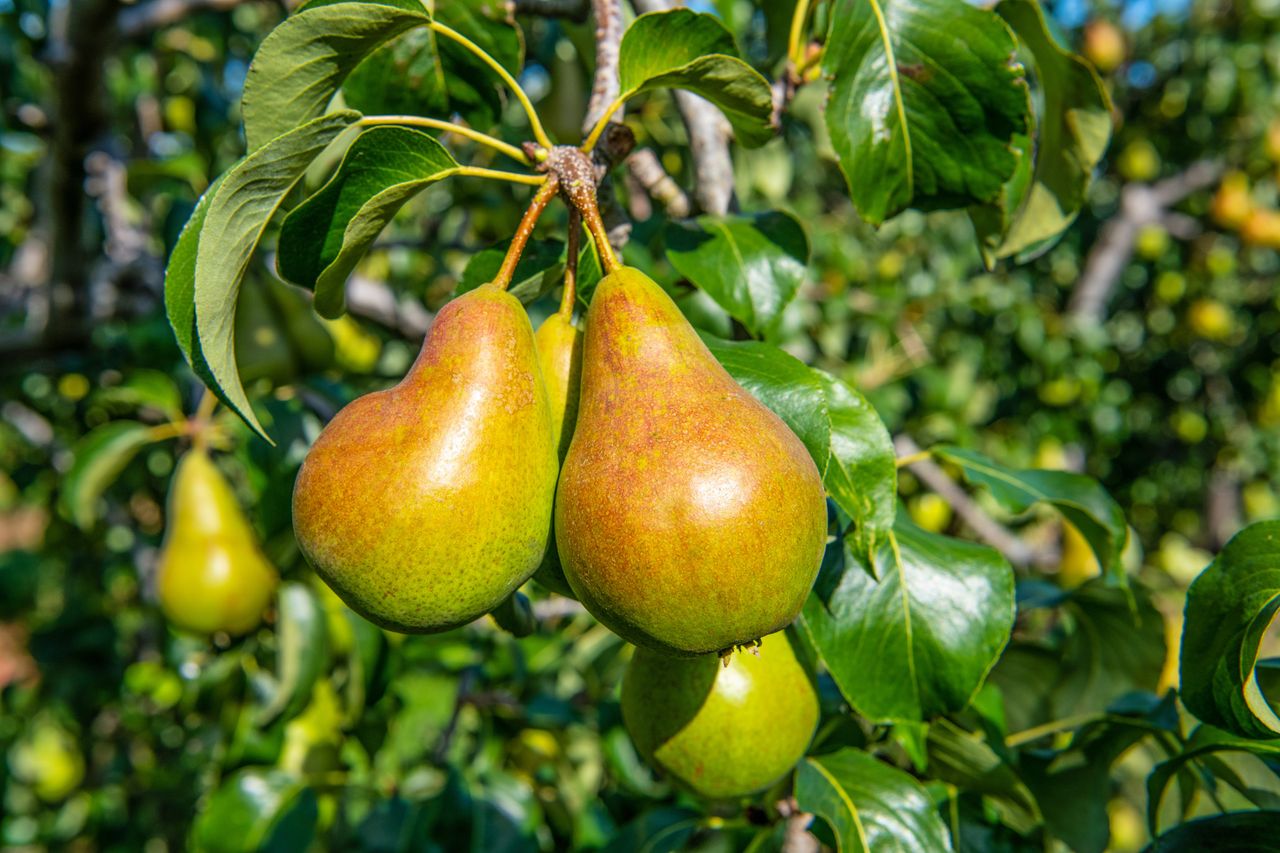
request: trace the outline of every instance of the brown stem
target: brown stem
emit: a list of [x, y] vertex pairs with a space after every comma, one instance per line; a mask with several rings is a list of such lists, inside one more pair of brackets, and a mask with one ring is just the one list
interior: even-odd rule
[[560, 189], [570, 203], [581, 215], [596, 244], [603, 268], [606, 274], [614, 272], [621, 267], [608, 237], [608, 232], [601, 216], [597, 200], [595, 171], [590, 157], [574, 146], [555, 146], [549, 153], [543, 167], [552, 174], [558, 177]]
[[567, 321], [571, 322], [576, 300], [576, 292], [578, 265], [580, 250], [582, 220], [581, 215], [576, 209], [571, 209], [569, 217], [563, 290], [562, 297], [558, 313]]
[[520, 258], [538, 220], [557, 191], [559, 181], [556, 175], [550, 175], [538, 189], [521, 219], [500, 268], [492, 282], [505, 291], [509, 286]]

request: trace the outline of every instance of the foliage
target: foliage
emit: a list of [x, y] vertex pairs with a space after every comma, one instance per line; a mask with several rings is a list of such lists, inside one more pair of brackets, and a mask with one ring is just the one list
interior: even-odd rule
[[[497, 275], [538, 163], [512, 140], [577, 141], [593, 62], [593, 25], [500, 11], [495, 3], [316, 0], [287, 14], [260, 2], [204, 12], [106, 46], [100, 147], [122, 168], [119, 187], [91, 184], [87, 230], [100, 250], [98, 289], [120, 297], [77, 347], [54, 347], [0, 375], [0, 797], [0, 845], [134, 849], [778, 849], [797, 810], [815, 815], [809, 831], [832, 849], [1076, 850], [1203, 849], [1207, 837], [1260, 845], [1278, 807], [1276, 671], [1264, 640], [1277, 606], [1280, 445], [1280, 307], [1273, 285], [1279, 239], [1266, 236], [1280, 154], [1268, 52], [1278, 26], [1271, 9], [1194, 3], [1153, 16], [1134, 4], [1088, 11], [1010, 0], [986, 8], [952, 0], [801, 3], [795, 21], [769, 3], [719, 3], [634, 17], [621, 41], [618, 71], [627, 124], [680, 185], [696, 179], [695, 155], [669, 90], [683, 87], [715, 103], [733, 131], [738, 209], [671, 216], [618, 168], [612, 182], [635, 222], [622, 256], [668, 288], [729, 373], [797, 433], [823, 475], [834, 536], [796, 630], [823, 696], [822, 721], [809, 753], [777, 788], [743, 803], [703, 803], [646, 768], [622, 726], [617, 691], [630, 649], [585, 613], [535, 586], [493, 617], [435, 637], [391, 635], [350, 612], [311, 572], [292, 538], [289, 492], [305, 450], [338, 407], [403, 375], [422, 332], [412, 318]], [[156, 569], [171, 470], [196, 434], [209, 442], [284, 582], [263, 626], [242, 639], [190, 637], [166, 625], [156, 606]], [[56, 6], [15, 0], [0, 9], [0, 261], [14, 282], [42, 245], [50, 178], [34, 164], [60, 161], [58, 67], [39, 61], [60, 45]], [[1245, 192], [1245, 216], [1228, 217], [1205, 185], [1141, 226], [1099, 323], [1073, 311], [1072, 293], [1134, 188], [1182, 176], [1202, 157], [1221, 159]], [[242, 383], [268, 347], [242, 333], [244, 294], [277, 276], [310, 290], [334, 359], [309, 363], [297, 313], [273, 301], [266, 324], [293, 355], [284, 374]], [[550, 313], [568, 261], [564, 213], [551, 209], [511, 283], [535, 319]], [[1030, 564], [987, 543], [971, 517], [931, 514], [921, 458], [895, 459], [893, 436], [910, 435], [973, 507], [1030, 547]], [[1090, 46], [1105, 23], [1131, 53], [1112, 63]], [[577, 264], [584, 305], [603, 263], [589, 244]], [[21, 332], [27, 311], [5, 313], [3, 331]], [[385, 296], [381, 311], [359, 296], [364, 285]], [[773, 82], [788, 84], [778, 119]], [[122, 233], [142, 248], [122, 257]]]

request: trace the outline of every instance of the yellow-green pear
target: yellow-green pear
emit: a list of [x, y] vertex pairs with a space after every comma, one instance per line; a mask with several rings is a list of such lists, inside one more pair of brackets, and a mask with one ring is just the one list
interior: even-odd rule
[[734, 652], [723, 664], [715, 657], [673, 658], [642, 648], [636, 650], [624, 677], [620, 701], [625, 727], [646, 761], [698, 795], [714, 799], [744, 796], [766, 788], [786, 774], [805, 753], [819, 721], [819, 699], [811, 679], [797, 659], [785, 632], [764, 638], [758, 650]]
[[255, 534], [239, 506], [231, 488], [202, 447], [195, 447], [180, 458], [170, 487], [166, 536], [159, 559], [158, 592], [160, 605], [168, 620], [178, 628], [201, 634], [224, 632], [234, 635], [246, 634], [258, 625], [278, 582], [277, 572], [262, 553]]
[[[583, 338], [581, 329], [561, 313], [556, 313], [545, 319], [534, 335], [541, 371], [547, 391], [552, 415], [553, 437], [562, 462], [572, 438], [577, 415]], [[551, 591], [570, 597], [574, 594], [565, 579], [553, 535], [543, 561], [535, 575], [536, 580]]]
[[304, 460], [293, 491], [293, 523], [299, 546], [321, 576], [349, 606], [380, 626], [408, 633], [436, 632], [463, 625], [491, 611], [531, 576], [544, 556], [549, 535], [557, 469], [550, 408], [539, 368], [531, 325], [520, 301], [491, 283], [454, 299], [438, 313], [419, 356], [403, 380], [393, 388], [361, 397], [344, 408], [324, 429]]
[[656, 283], [635, 269], [623, 268], [604, 277], [596, 288], [587, 317], [577, 422], [557, 487], [555, 535], [566, 579], [582, 603], [603, 623], [632, 643], [679, 655], [706, 654], [745, 644], [786, 627], [798, 614], [816, 577], [828, 532], [822, 479], [803, 445], [778, 417], [739, 386], [719, 364], [673, 302]]

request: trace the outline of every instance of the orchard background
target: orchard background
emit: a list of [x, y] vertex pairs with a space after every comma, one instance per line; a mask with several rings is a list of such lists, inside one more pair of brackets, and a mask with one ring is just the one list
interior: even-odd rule
[[[252, 0], [0, 0], [0, 845], [13, 849], [708, 850], [1127, 850], [1273, 847], [1280, 822], [1280, 733], [1270, 620], [1280, 599], [1280, 415], [1280, 5], [1212, 2], [905, 2], [718, 2], [670, 13], [665, 2], [486, 2], [285, 4]], [[323, 424], [351, 399], [399, 380], [442, 304], [495, 276], [532, 188], [468, 177], [466, 168], [514, 171], [530, 116], [476, 53], [412, 30], [374, 33], [376, 16], [448, 24], [507, 68], [551, 138], [576, 145], [622, 86], [637, 91], [601, 139], [601, 209], [620, 256], [665, 286], [731, 373], [822, 455], [837, 534], [794, 634], [817, 680], [823, 715], [808, 755], [778, 784], [753, 798], [711, 803], [689, 795], [642, 761], [622, 725], [618, 689], [631, 649], [572, 601], [529, 583], [527, 601], [451, 633], [412, 637], [378, 630], [348, 609], [310, 571], [293, 538], [289, 500], [297, 467]], [[193, 635], [168, 625], [157, 606], [156, 574], [174, 463], [202, 435], [282, 581], [260, 627], [242, 637]], [[344, 220], [291, 241], [287, 215], [343, 171], [342, 107], [435, 118], [424, 189], [341, 266]], [[309, 122], [334, 125], [244, 232], [209, 228], [199, 239], [244, 268], [210, 283], [181, 229], [218, 175], [249, 184], [243, 162]], [[539, 223], [511, 284], [536, 323], [555, 311], [565, 265], [566, 209], [558, 205]], [[359, 25], [373, 33], [309, 115], [284, 82], [304, 51]], [[289, 14], [318, 22], [313, 40], [254, 55]], [[585, 303], [600, 269], [590, 244], [577, 268]], [[889, 530], [909, 545], [893, 566], [882, 558]], [[270, 97], [241, 110], [248, 78]], [[691, 87], [727, 109], [723, 114], [674, 88]], [[643, 11], [651, 32], [622, 37]], [[465, 130], [505, 141], [512, 157]]]

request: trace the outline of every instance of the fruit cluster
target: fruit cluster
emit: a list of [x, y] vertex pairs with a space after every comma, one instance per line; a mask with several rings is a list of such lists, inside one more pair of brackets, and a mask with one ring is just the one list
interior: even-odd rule
[[[625, 720], [642, 753], [692, 788], [714, 798], [752, 792], [780, 778], [802, 754], [817, 722], [816, 693], [781, 632], [797, 616], [815, 579], [827, 537], [827, 509], [820, 475], [799, 438], [727, 375], [662, 288], [634, 268], [618, 267], [597, 284], [583, 332], [570, 322], [572, 303], [534, 333], [521, 303], [495, 283], [455, 298], [439, 313], [415, 363], [398, 386], [359, 398], [338, 413], [312, 446], [296, 481], [292, 513], [298, 544], [320, 575], [354, 610], [387, 629], [415, 633], [449, 630], [491, 612], [533, 576], [556, 592], [573, 595], [600, 621], [639, 648], [625, 681]], [[756, 655], [730, 654], [750, 646]]]

